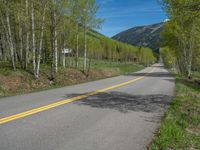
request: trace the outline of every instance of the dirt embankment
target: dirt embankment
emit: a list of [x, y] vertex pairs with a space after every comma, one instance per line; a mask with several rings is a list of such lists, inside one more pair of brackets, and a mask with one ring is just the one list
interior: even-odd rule
[[120, 74], [120, 70], [116, 69], [104, 70], [94, 70], [90, 72], [89, 76], [86, 75], [82, 72], [76, 69], [68, 69], [64, 70], [59, 70], [55, 81], [50, 81], [50, 77], [49, 76], [50, 72], [44, 71], [46, 72], [41, 72], [40, 78], [36, 80], [34, 80], [32, 75], [30, 73], [22, 71], [11, 72], [7, 73], [1, 73], [0, 76], [0, 97], [12, 95], [21, 94], [39, 90], [52, 88], [65, 86], [95, 80], [99, 79], [104, 78], [115, 76]]

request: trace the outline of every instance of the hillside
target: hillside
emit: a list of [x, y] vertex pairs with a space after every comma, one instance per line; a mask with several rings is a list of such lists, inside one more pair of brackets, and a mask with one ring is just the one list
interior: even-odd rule
[[160, 34], [163, 29], [163, 27], [164, 23], [157, 23], [159, 24], [155, 24], [146, 26], [141, 26], [132, 28], [122, 32], [114, 36], [113, 39], [126, 43], [133, 45], [139, 46], [148, 47], [154, 50], [154, 51], [158, 51], [161, 40]]

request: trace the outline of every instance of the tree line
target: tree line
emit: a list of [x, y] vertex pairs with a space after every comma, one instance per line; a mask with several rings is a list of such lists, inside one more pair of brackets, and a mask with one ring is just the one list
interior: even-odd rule
[[163, 0], [163, 5], [165, 9], [168, 14], [169, 20], [165, 25], [165, 30], [162, 34], [165, 40], [164, 47], [161, 51], [165, 64], [169, 67], [171, 67], [175, 68], [177, 72], [186, 75], [190, 78], [192, 76], [192, 72], [195, 71], [200, 71], [200, 25], [199, 27], [200, 21], [200, 2], [195, 0]]
[[[11, 0], [0, 0], [0, 61], [10, 62], [13, 70], [18, 68], [26, 70], [30, 69], [35, 79], [39, 78], [40, 72], [41, 64], [51, 65], [51, 78], [52, 80], [56, 78], [56, 74], [60, 65], [65, 68], [68, 61], [72, 61], [70, 65], [77, 68], [80, 67], [79, 58], [83, 59], [83, 72], [86, 72], [90, 67], [91, 59], [105, 59], [109, 61], [128, 62], [136, 62], [148, 65], [155, 61], [154, 55], [151, 49], [147, 48], [140, 48], [112, 40], [94, 31], [94, 30], [99, 28], [104, 20], [96, 16], [99, 6], [95, 0]], [[68, 49], [67, 55], [64, 50], [64, 49]]]

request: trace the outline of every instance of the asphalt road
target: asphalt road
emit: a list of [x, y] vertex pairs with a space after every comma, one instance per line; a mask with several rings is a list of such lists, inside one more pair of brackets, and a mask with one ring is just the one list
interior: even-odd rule
[[[57, 89], [28, 94], [0, 99], [0, 150], [144, 150], [152, 140], [155, 132], [159, 125], [162, 116], [171, 103], [174, 91], [174, 78], [163, 68], [161, 64], [157, 64], [153, 67], [150, 67], [136, 73], [111, 78]], [[81, 95], [90, 92], [99, 90], [100, 89], [106, 89], [102, 91], [95, 93], [88, 97], [68, 103], [53, 107], [50, 109], [36, 113], [30, 113], [26, 116], [21, 116], [13, 120], [13, 115], [28, 111], [43, 106], [43, 109], [47, 105]], [[10, 121], [2, 123], [2, 118], [6, 118], [12, 116]]]

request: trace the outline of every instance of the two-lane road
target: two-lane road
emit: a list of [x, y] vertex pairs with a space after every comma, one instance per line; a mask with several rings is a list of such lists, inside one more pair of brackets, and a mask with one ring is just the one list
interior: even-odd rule
[[57, 89], [28, 94], [0, 99], [0, 150], [144, 150], [151, 141], [155, 131], [159, 126], [160, 120], [166, 110], [171, 102], [174, 90], [174, 80], [167, 71], [160, 64], [153, 66], [136, 73], [111, 78]]

